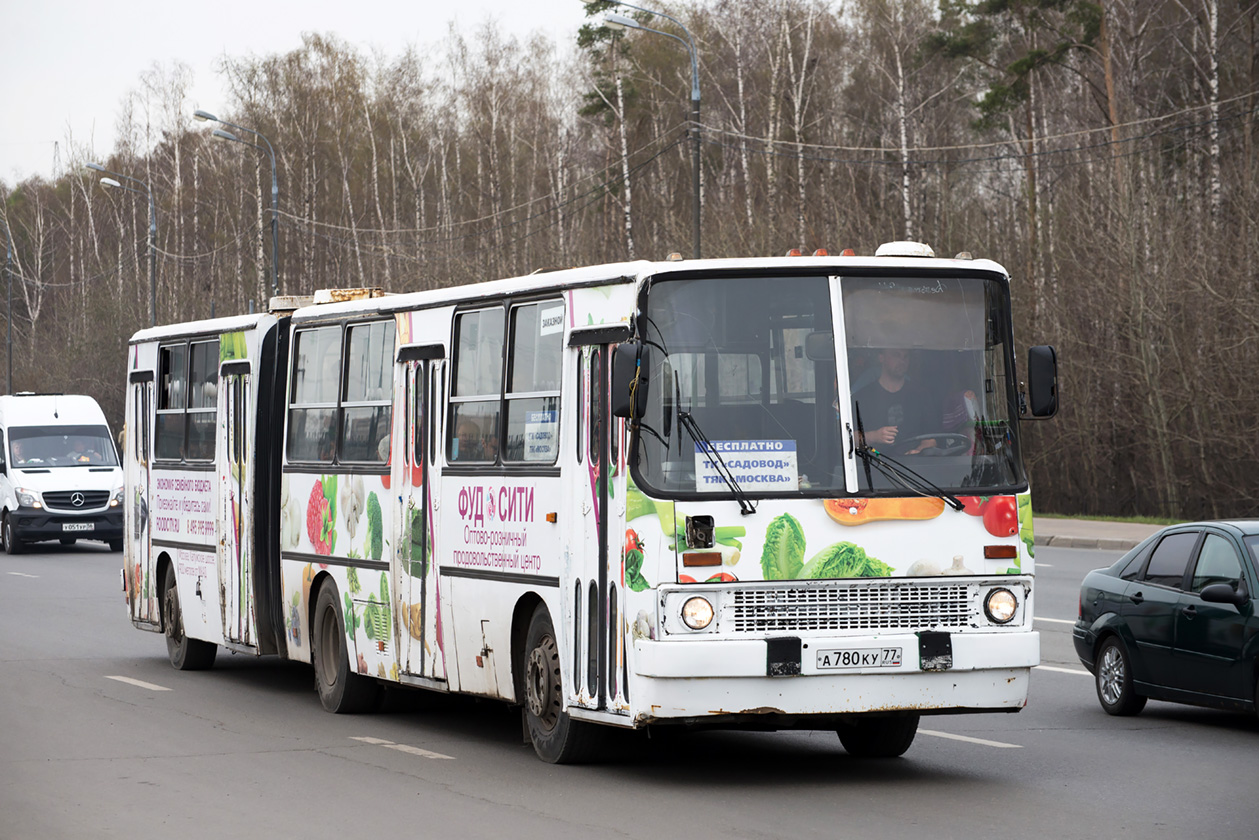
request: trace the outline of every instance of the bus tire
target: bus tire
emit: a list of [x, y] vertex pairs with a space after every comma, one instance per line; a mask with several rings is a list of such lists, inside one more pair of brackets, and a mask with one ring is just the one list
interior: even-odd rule
[[919, 725], [920, 715], [911, 714], [902, 716], [856, 719], [836, 731], [845, 750], [855, 758], [892, 758], [902, 756], [913, 743]]
[[110, 551], [115, 553], [123, 551], [123, 541], [122, 537], [117, 539], [112, 539], [107, 541], [108, 546]]
[[174, 571], [168, 567], [162, 575], [162, 609], [163, 629], [166, 640], [169, 659], [173, 667], [178, 670], [204, 670], [212, 666], [217, 652], [217, 645], [201, 640], [188, 638], [184, 630], [182, 614]]
[[552, 621], [545, 606], [539, 604], [533, 614], [525, 639], [522, 659], [523, 669], [525, 725], [536, 753], [544, 761], [554, 764], [584, 763], [595, 757], [602, 740], [602, 729], [588, 722], [573, 720], [563, 707], [562, 665]]
[[58, 539], [62, 546], [72, 546], [76, 544], [78, 538], [70, 537], [62, 537]]
[[329, 712], [341, 714], [359, 713], [373, 709], [380, 696], [380, 686], [373, 678], [365, 677], [350, 668], [345, 633], [345, 621], [336, 585], [330, 579], [320, 587], [312, 623], [312, 659], [316, 674], [316, 684], [322, 706]]
[[11, 555], [23, 554], [25, 548], [20, 539], [18, 539], [14, 533], [10, 514], [6, 511], [3, 517], [3, 522], [0, 526], [2, 530], [5, 553]]

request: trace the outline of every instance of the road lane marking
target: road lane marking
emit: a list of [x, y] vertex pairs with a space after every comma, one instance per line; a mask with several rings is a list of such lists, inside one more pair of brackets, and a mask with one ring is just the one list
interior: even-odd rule
[[1040, 616], [1034, 616], [1034, 621], [1042, 621], [1063, 624], [1075, 624], [1076, 620], [1068, 620], [1044, 617]]
[[1038, 665], [1033, 667], [1042, 670], [1087, 676], [1092, 676], [1088, 671], [1080, 669], [1075, 669], [1046, 665]]
[[1054, 568], [1053, 564], [1041, 563], [1035, 563], [1035, 568]]
[[150, 683], [123, 676], [113, 676], [107, 675], [106, 678], [128, 684], [145, 689], [155, 691], [169, 691], [172, 689]]
[[13, 571], [7, 573], [14, 576], [19, 576], [29, 578], [38, 578], [38, 575], [34, 575]]
[[432, 759], [444, 759], [453, 760], [454, 757], [412, 746], [366, 736], [349, 736], [354, 740], [373, 745], [380, 746], [409, 754]]
[[918, 729], [919, 733], [931, 736], [960, 741], [997, 748], [1021, 748], [1024, 746], [961, 735], [941, 731]]

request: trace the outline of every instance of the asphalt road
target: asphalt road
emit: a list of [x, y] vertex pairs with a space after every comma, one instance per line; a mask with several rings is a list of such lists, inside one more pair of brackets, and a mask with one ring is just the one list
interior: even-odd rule
[[133, 629], [126, 618], [116, 554], [87, 543], [70, 550], [37, 547], [27, 556], [0, 556], [0, 838], [169, 838], [278, 837], [559, 838], [619, 837], [778, 838], [1174, 837], [1251, 838], [1259, 815], [1254, 789], [1259, 720], [1254, 717], [1152, 702], [1136, 719], [1105, 716], [1070, 644], [1079, 581], [1088, 569], [1111, 563], [1119, 553], [1038, 547], [1037, 625], [1042, 634], [1043, 666], [1034, 672], [1029, 707], [1017, 715], [925, 717], [918, 738], [904, 758], [877, 762], [851, 760], [831, 733], [704, 733], [658, 738], [619, 732], [599, 765], [558, 768], [540, 763], [520, 737], [519, 719], [499, 704], [400, 692], [373, 716], [332, 716], [320, 710], [309, 667], [223, 653], [211, 672], [181, 673], [170, 669], [162, 637]]

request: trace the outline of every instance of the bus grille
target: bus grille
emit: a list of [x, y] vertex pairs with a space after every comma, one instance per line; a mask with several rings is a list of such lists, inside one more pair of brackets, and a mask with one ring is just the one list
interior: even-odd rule
[[778, 588], [740, 588], [733, 591], [733, 628], [736, 633], [929, 629], [934, 628], [965, 628], [972, 624], [977, 594], [966, 583], [936, 584], [882, 581], [875, 583], [842, 583]]
[[[78, 510], [88, 510], [100, 508], [106, 505], [110, 496], [109, 491], [54, 491], [42, 493], [44, 503], [47, 508], [52, 509], [73, 511]], [[73, 502], [73, 497], [80, 494], [83, 498], [82, 504], [76, 506]]]

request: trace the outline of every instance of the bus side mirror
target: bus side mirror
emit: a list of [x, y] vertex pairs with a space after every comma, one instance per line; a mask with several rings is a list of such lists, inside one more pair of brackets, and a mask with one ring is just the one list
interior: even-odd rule
[[1028, 352], [1028, 394], [1030, 413], [1033, 418], [1049, 418], [1055, 415], [1058, 407], [1057, 366], [1056, 351], [1051, 345], [1031, 346]]
[[611, 409], [613, 416], [630, 419], [634, 423], [645, 415], [647, 401], [649, 362], [649, 348], [641, 342], [631, 342], [617, 345], [613, 348], [611, 378]]

